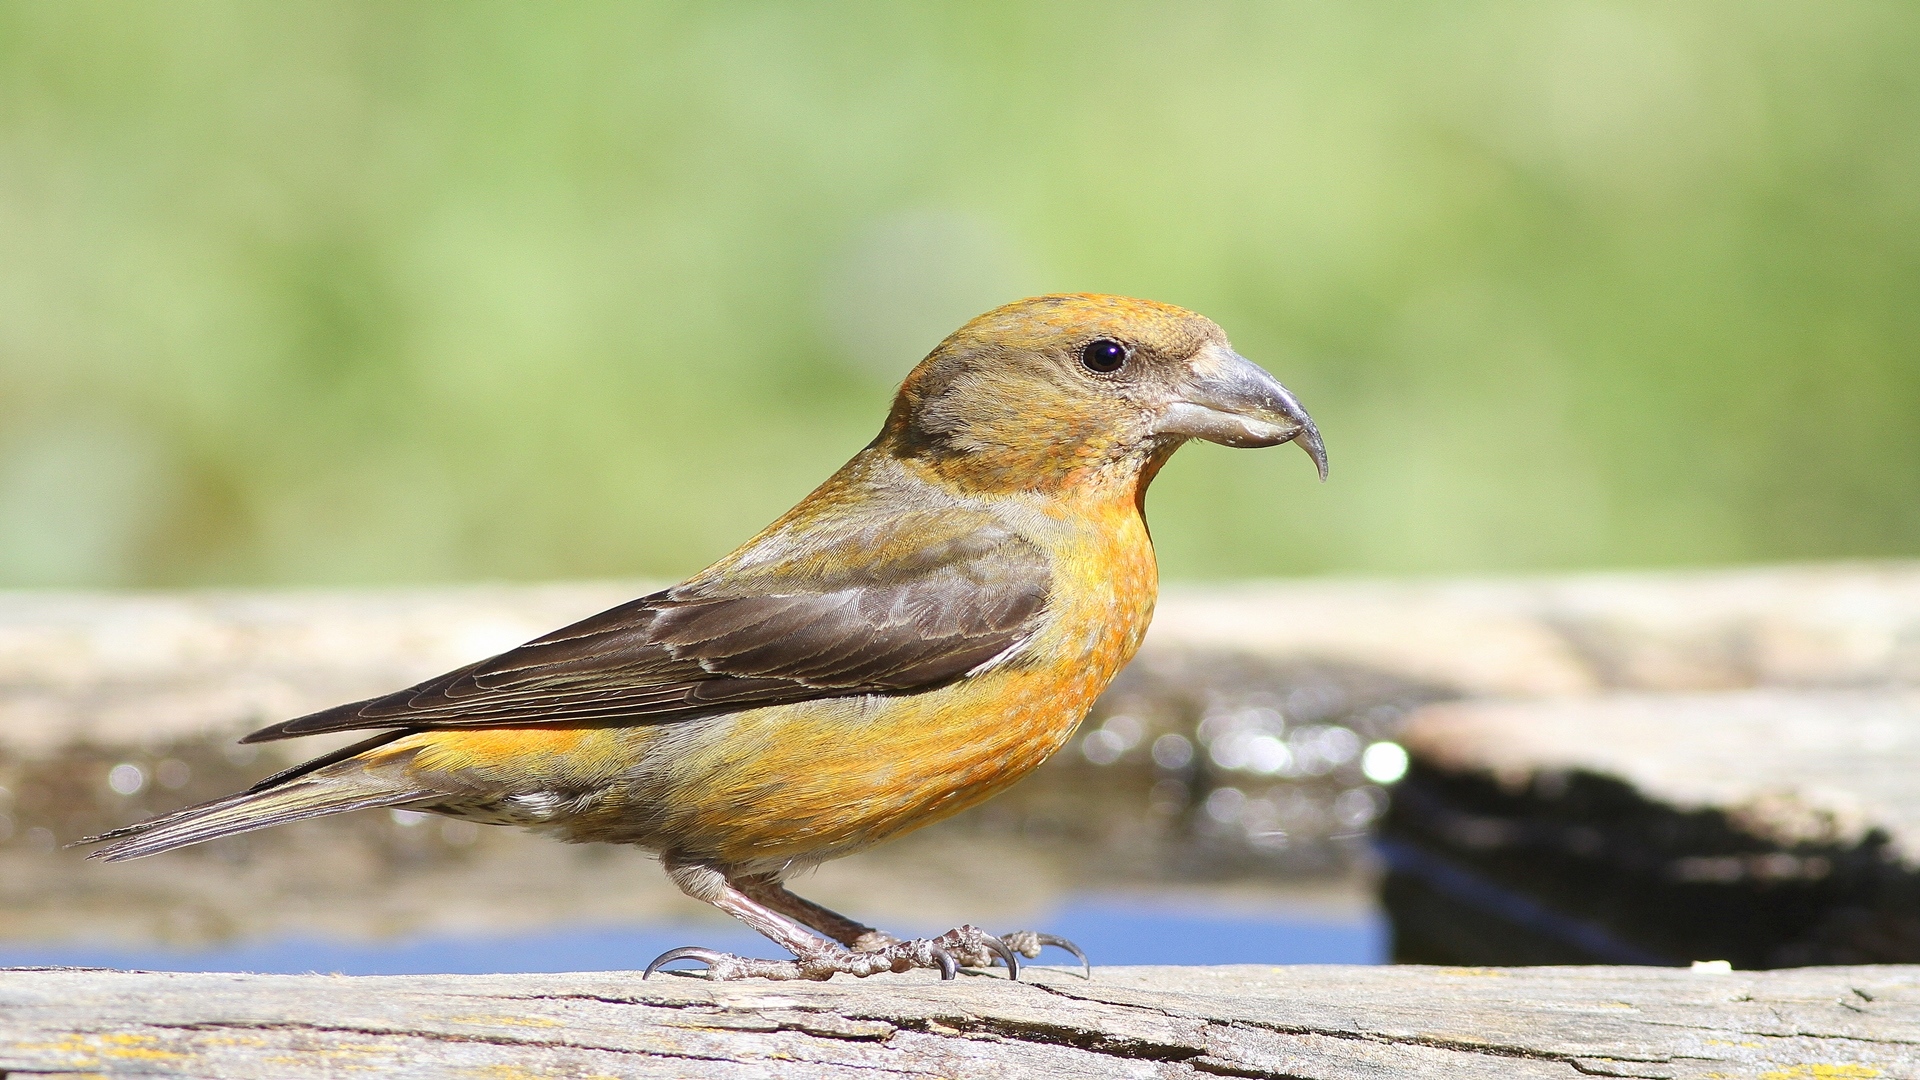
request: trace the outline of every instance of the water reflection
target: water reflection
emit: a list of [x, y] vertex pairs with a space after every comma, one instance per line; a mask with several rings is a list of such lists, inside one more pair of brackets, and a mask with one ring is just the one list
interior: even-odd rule
[[1349, 667], [1267, 662], [1228, 654], [1161, 653], [1138, 660], [1105, 696], [1073, 746], [1082, 765], [1108, 771], [1128, 769], [1152, 774], [1144, 803], [1150, 817], [1159, 820], [1161, 839], [1182, 873], [1248, 872], [1333, 873], [1365, 860], [1365, 837], [1388, 807], [1388, 790], [1407, 770], [1407, 753], [1391, 738], [1408, 712], [1441, 696], [1429, 688]]
[[[692, 943], [749, 955], [778, 956], [777, 948], [742, 926], [704, 922], [630, 927], [603, 927], [511, 935], [441, 935], [386, 942], [349, 942], [306, 936], [197, 949], [83, 946], [0, 947], [0, 966], [80, 966], [179, 971], [323, 972], [356, 975], [637, 970], [666, 949]], [[1382, 916], [1371, 909], [1342, 915], [1311, 911], [1226, 913], [1211, 908], [1143, 903], [1122, 898], [1091, 897], [1076, 900], [1043, 917], [1037, 924], [1078, 942], [1099, 965], [1272, 963], [1372, 964], [1386, 962], [1388, 933]], [[1068, 963], [1064, 955], [1048, 953], [1037, 963]], [[915, 933], [936, 933], [945, 928], [921, 927]]]

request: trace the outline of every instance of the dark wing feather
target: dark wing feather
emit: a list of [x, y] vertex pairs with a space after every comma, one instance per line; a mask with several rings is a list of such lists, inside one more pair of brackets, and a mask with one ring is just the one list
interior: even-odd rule
[[811, 553], [810, 564], [842, 567], [827, 580], [786, 570], [699, 580], [621, 605], [481, 662], [387, 696], [337, 707], [265, 728], [244, 740], [254, 742], [356, 728], [429, 728], [594, 722], [659, 722], [748, 707], [858, 694], [914, 691], [944, 684], [1008, 650], [1025, 638], [1046, 603], [1050, 571], [1044, 552], [991, 519], [949, 514], [906, 550]]

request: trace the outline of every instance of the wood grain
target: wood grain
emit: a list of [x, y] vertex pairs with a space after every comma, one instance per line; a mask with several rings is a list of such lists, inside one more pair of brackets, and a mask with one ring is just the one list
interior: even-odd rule
[[0, 1073], [11, 1079], [55, 1074], [288, 1080], [370, 1073], [388, 1077], [1163, 1077], [1216, 1076], [1345, 1078], [1428, 1077], [1570, 1078], [1588, 1076], [1781, 1080], [1920, 1077], [1920, 967], [1827, 968], [1759, 973], [1636, 968], [1461, 969], [1237, 966], [1208, 968], [1101, 968], [1090, 983], [1062, 969], [1033, 969], [1029, 984], [978, 974], [944, 985], [922, 974], [812, 984], [710, 983], [694, 975], [642, 981], [629, 973], [364, 978], [16, 969], [0, 971]]

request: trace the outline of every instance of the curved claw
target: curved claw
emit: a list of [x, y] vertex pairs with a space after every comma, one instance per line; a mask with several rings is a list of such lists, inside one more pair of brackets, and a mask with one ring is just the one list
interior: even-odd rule
[[1054, 946], [1070, 953], [1080, 960], [1083, 965], [1083, 977], [1091, 980], [1091, 966], [1087, 956], [1078, 946], [1069, 940], [1048, 933], [1036, 933], [1035, 937], [1040, 944]]
[[932, 954], [940, 969], [942, 982], [957, 979], [958, 965], [954, 957], [945, 949], [935, 944], [931, 949]]
[[645, 969], [642, 976], [643, 981], [665, 965], [681, 959], [694, 959], [712, 967], [716, 961], [724, 955], [714, 950], [696, 946], [687, 946], [669, 950], [654, 959]]
[[1011, 981], [1019, 981], [1020, 965], [1016, 953], [1004, 942], [998, 937], [991, 935], [984, 935], [985, 942], [1007, 966], [1009, 970], [1009, 977]]

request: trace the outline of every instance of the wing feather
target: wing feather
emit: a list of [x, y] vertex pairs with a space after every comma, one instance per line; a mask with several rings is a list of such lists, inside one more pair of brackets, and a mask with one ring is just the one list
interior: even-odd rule
[[826, 576], [775, 563], [752, 574], [703, 578], [599, 613], [514, 649], [389, 695], [337, 707], [274, 725], [246, 737], [251, 742], [358, 728], [435, 728], [574, 723], [664, 722], [739, 708], [860, 694], [912, 692], [942, 685], [1026, 640], [1046, 604], [1051, 567], [1042, 550], [984, 514], [949, 513], [934, 519], [944, 528], [929, 528], [926, 521], [849, 531], [860, 551], [811, 550], [801, 566], [853, 566], [855, 571]]

